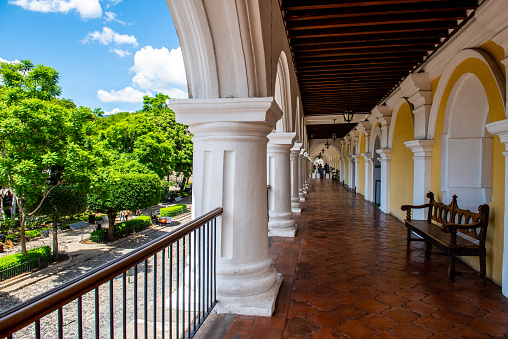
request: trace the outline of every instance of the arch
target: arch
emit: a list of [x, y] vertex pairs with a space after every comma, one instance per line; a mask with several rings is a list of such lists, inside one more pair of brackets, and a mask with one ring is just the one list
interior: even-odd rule
[[[489, 107], [487, 95], [478, 77], [471, 73], [466, 73], [461, 76], [454, 85], [448, 99], [445, 112], [443, 133], [441, 137], [441, 189], [443, 201], [450, 201], [453, 194], [460, 196], [462, 208], [474, 210], [481, 204], [492, 202], [491, 170], [492, 158], [492, 137], [486, 130], [485, 126], [489, 121]], [[463, 154], [469, 154], [465, 158]]]
[[372, 201], [379, 206], [381, 205], [381, 166], [380, 155], [376, 151], [377, 149], [381, 149], [381, 132], [379, 128], [375, 128], [377, 129], [373, 135], [372, 155], [372, 185], [373, 189], [372, 194]]
[[413, 202], [414, 174], [414, 163], [412, 150], [406, 147], [404, 142], [413, 140], [414, 136], [412, 106], [405, 100], [399, 100], [397, 108], [393, 113], [394, 119], [390, 127], [390, 134], [392, 154], [391, 161], [390, 178], [381, 178], [381, 180], [386, 180], [387, 187], [389, 183], [390, 201], [385, 201], [390, 207], [391, 213], [400, 220], [404, 220], [405, 216], [404, 212], [399, 209], [401, 205]]
[[[502, 99], [504, 107], [506, 107], [506, 87], [504, 77], [501, 71], [496, 63], [490, 55], [483, 51], [478, 49], [467, 49], [460, 52], [454, 57], [453, 57], [444, 70], [441, 76], [433, 98], [433, 102], [430, 113], [428, 129], [428, 139], [435, 139], [436, 124], [438, 119], [440, 109], [443, 101], [447, 101], [449, 96], [449, 91], [448, 86], [456, 81], [456, 70], [460, 65], [469, 60], [475, 60], [486, 66], [485, 70], [489, 72], [494, 81], [495, 86], [487, 86], [491, 89], [497, 88], [496, 90]], [[486, 85], [482, 79], [480, 78], [484, 86]], [[491, 93], [488, 89], [487, 92]]]
[[[460, 100], [460, 91], [467, 87], [467, 81], [475, 81], [477, 90], [474, 95], [485, 94], [483, 106], [488, 105], [488, 112], [483, 112], [482, 125], [482, 130], [466, 129], [467, 133], [491, 137], [483, 130], [486, 118], [493, 122], [502, 120], [506, 118], [506, 99], [504, 78], [498, 66], [488, 54], [479, 50], [465, 50], [452, 59], [445, 69], [438, 83], [429, 123], [429, 131], [434, 139], [432, 154], [432, 181], [431, 186], [433, 191], [441, 193], [441, 188], [448, 185], [443, 183], [443, 172], [446, 173], [446, 160], [443, 161], [449, 129], [455, 122], [450, 115], [455, 101]], [[502, 277], [503, 247], [503, 233], [507, 231], [504, 224], [505, 164], [503, 153], [505, 147], [495, 135], [491, 140], [491, 171], [483, 171], [491, 173], [492, 201], [489, 205], [490, 209], [490, 216], [486, 247], [487, 247], [487, 276], [498, 283], [508, 280], [508, 277]], [[464, 261], [475, 268], [479, 266], [477, 260], [464, 257]], [[466, 202], [459, 197], [459, 206], [463, 207]], [[438, 193], [437, 198], [441, 200], [446, 197]], [[477, 91], [480, 86], [482, 87], [481, 93]]]
[[296, 103], [296, 110], [295, 125], [295, 129], [294, 129], [296, 133], [298, 142], [303, 142], [303, 133], [302, 129], [303, 125], [304, 125], [302, 120], [303, 120], [301, 109], [301, 103], [299, 97], [300, 96], [297, 96]]
[[[400, 98], [395, 104], [393, 109], [392, 112], [392, 123], [390, 124], [390, 128], [388, 134], [388, 143], [387, 148], [392, 149], [392, 145], [393, 141], [394, 133], [395, 126], [397, 122], [397, 116], [403, 105], [405, 104], [409, 105], [409, 108], [412, 113], [413, 107], [413, 105], [405, 98]], [[414, 126], [413, 129], [414, 131]]]
[[280, 54], [278, 61], [276, 75], [274, 93], [275, 100], [279, 105], [283, 113], [282, 118], [277, 122], [276, 127], [276, 131], [281, 132], [292, 132], [292, 119], [291, 98], [289, 69], [286, 55], [283, 50]]
[[[373, 159], [379, 157], [379, 154], [378, 154], [374, 151], [381, 148], [381, 144], [382, 134], [381, 130], [380, 125], [378, 122], [374, 127], [370, 137], [370, 145], [369, 149], [371, 150], [371, 158]], [[379, 143], [378, 147], [376, 149], [376, 137]]]

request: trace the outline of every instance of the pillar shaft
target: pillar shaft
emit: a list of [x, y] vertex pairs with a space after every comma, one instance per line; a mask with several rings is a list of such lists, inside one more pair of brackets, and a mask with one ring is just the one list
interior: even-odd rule
[[298, 188], [299, 181], [298, 177], [299, 169], [299, 155], [302, 144], [300, 143], [295, 143], [293, 148], [290, 151], [291, 176], [291, 208], [294, 213], [301, 213], [301, 204], [299, 198], [299, 186]]
[[268, 135], [267, 157], [268, 183], [271, 187], [268, 194], [269, 198], [268, 205], [269, 210], [268, 233], [271, 236], [279, 236], [294, 237], [296, 232], [296, 228], [291, 207], [291, 179], [290, 156], [290, 150], [296, 137], [296, 133], [279, 133], [273, 132]]
[[[428, 200], [426, 197], [427, 192], [431, 191], [431, 156], [434, 140], [414, 140], [405, 142], [406, 147], [411, 148], [414, 154], [414, 177], [413, 200], [413, 205], [420, 205], [425, 204]], [[427, 217], [427, 209], [414, 209], [413, 211], [412, 218], [416, 220], [425, 220]]]
[[298, 191], [300, 202], [306, 201], [305, 200], [305, 196], [303, 187], [304, 185], [304, 175], [305, 177], [304, 170], [304, 150], [302, 149], [299, 154], [298, 167]]
[[199, 216], [216, 207], [223, 207], [224, 211], [222, 217], [217, 220], [217, 297], [219, 301], [216, 310], [221, 313], [233, 313], [268, 316], [272, 314], [280, 285], [282, 279], [271, 265], [268, 243], [266, 173], [267, 135], [271, 132], [282, 115], [281, 110], [272, 98], [229, 99], [208, 99], [168, 100], [168, 105], [175, 113], [177, 122], [189, 125], [189, 130], [194, 134], [193, 185], [193, 215]]
[[390, 213], [390, 187], [391, 165], [391, 159], [392, 149], [379, 149], [375, 151], [382, 156], [380, 160], [381, 164], [381, 200], [380, 209], [385, 213]]

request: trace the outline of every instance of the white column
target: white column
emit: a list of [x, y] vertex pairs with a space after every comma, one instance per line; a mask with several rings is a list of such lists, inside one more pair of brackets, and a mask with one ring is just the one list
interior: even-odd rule
[[298, 189], [300, 202], [306, 201], [305, 200], [305, 195], [303, 189], [304, 175], [304, 155], [305, 151], [306, 150], [302, 149], [299, 154], [298, 169]]
[[[414, 152], [414, 174], [413, 205], [420, 205], [428, 202], [426, 195], [431, 189], [431, 156], [434, 140], [414, 140], [403, 143]], [[416, 220], [426, 220], [428, 209], [414, 209], [413, 211], [412, 218]]]
[[217, 220], [217, 298], [219, 302], [215, 310], [221, 313], [232, 313], [269, 316], [273, 313], [276, 299], [281, 282], [281, 277], [271, 265], [268, 243], [266, 173], [267, 135], [271, 132], [283, 114], [273, 98], [268, 98], [239, 98], [168, 100], [167, 104], [175, 113], [177, 122], [189, 125], [189, 130], [194, 134], [193, 185], [193, 202], [194, 216], [199, 216], [217, 207], [223, 207], [223, 216]]
[[390, 213], [390, 187], [391, 165], [391, 159], [392, 149], [379, 149], [375, 151], [381, 156], [380, 160], [381, 164], [381, 202], [380, 209], [385, 213]]
[[271, 187], [268, 194], [269, 217], [268, 226], [268, 236], [275, 236], [294, 237], [296, 233], [296, 227], [291, 208], [291, 179], [290, 156], [290, 150], [296, 137], [296, 133], [279, 133], [273, 132], [268, 135], [269, 143], [268, 141], [267, 152], [268, 183]]
[[354, 173], [353, 175], [354, 169], [354, 159], [351, 155], [347, 157], [348, 161], [349, 170], [348, 171], [348, 187], [352, 189], [355, 188], [354, 183]]
[[505, 157], [505, 169], [504, 204], [504, 241], [503, 252], [502, 275], [502, 292], [504, 296], [508, 297], [508, 119], [500, 121], [487, 124], [486, 126], [489, 132], [496, 135], [500, 136], [500, 141], [505, 144], [505, 151], [502, 153]]
[[362, 156], [364, 157], [365, 161], [365, 199], [368, 201], [372, 201], [372, 175], [373, 163], [371, 158], [372, 154], [370, 153], [363, 153]]
[[354, 168], [355, 172], [354, 179], [354, 187], [356, 192], [358, 192], [359, 182], [359, 163], [360, 155], [352, 155], [354, 163]]
[[307, 152], [304, 152], [302, 160], [303, 171], [302, 176], [302, 187], [304, 196], [306, 196], [307, 192]]
[[299, 155], [302, 143], [294, 143], [293, 149], [291, 147], [290, 154], [291, 180], [291, 209], [293, 213], [301, 213], [301, 204], [299, 199], [298, 182], [298, 173]]

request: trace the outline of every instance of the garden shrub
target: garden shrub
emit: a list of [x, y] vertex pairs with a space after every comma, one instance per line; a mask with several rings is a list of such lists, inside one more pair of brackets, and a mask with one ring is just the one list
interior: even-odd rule
[[0, 271], [5, 269], [25, 263], [38, 258], [49, 256], [51, 255], [51, 248], [48, 246], [44, 246], [38, 248], [27, 251], [27, 255], [23, 257], [22, 253], [18, 253], [10, 255], [5, 256], [0, 258]]
[[167, 200], [170, 194], [169, 187], [170, 187], [169, 182], [165, 180], [161, 180], [160, 184], [161, 188], [161, 200], [165, 201], [166, 200]]
[[[115, 233], [129, 233], [133, 231], [145, 228], [151, 225], [151, 218], [148, 216], [140, 216], [131, 220], [130, 220], [115, 224]], [[106, 238], [108, 230], [107, 228], [100, 228], [102, 229], [92, 231], [90, 235], [90, 240], [93, 241], [98, 242], [102, 241]]]
[[160, 209], [160, 216], [171, 217], [172, 217], [185, 212], [187, 211], [186, 205], [184, 204], [177, 204], [177, 205], [166, 207], [168, 208], [164, 208]]

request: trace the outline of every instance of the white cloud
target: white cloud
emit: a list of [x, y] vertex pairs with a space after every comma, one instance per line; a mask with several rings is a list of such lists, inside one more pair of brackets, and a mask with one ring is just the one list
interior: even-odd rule
[[[169, 51], [167, 48], [155, 49], [150, 46], [147, 46], [136, 52], [134, 59], [134, 66], [130, 67], [135, 74], [132, 80], [132, 86], [127, 87], [118, 91], [110, 91], [98, 90], [97, 95], [101, 101], [110, 102], [114, 101], [125, 102], [142, 102], [143, 95], [153, 96], [152, 93], [162, 93], [167, 95], [172, 98], [188, 98], [186, 77], [181, 49], [179, 48]], [[119, 54], [115, 49], [115, 53]]]
[[133, 79], [133, 85], [142, 89], [162, 92], [173, 87], [181, 87], [186, 88], [187, 84], [185, 71], [181, 48], [173, 49], [170, 51], [164, 47], [160, 49], [155, 49], [150, 46], [146, 46], [137, 52], [134, 57], [134, 66], [130, 69], [136, 73]]
[[143, 96], [147, 95], [150, 96], [154, 96], [150, 91], [143, 92], [135, 89], [131, 87], [127, 87], [118, 91], [112, 90], [108, 92], [100, 89], [97, 93], [97, 97], [104, 102], [121, 102], [138, 103], [143, 102]]
[[17, 60], [11, 61], [9, 61], [4, 59], [0, 57], [0, 62], [10, 63], [12, 64], [16, 63], [20, 63], [20, 61], [16, 59]]
[[125, 57], [132, 54], [128, 51], [116, 48], [115, 47], [112, 51], [118, 55], [118, 56], [122, 58], [123, 57]]
[[105, 13], [105, 17], [107, 22], [117, 22], [123, 25], [126, 25], [126, 22], [122, 21], [118, 19], [117, 20], [117, 15], [115, 13], [108, 11], [106, 12]]
[[121, 112], [129, 112], [131, 111], [121, 109], [119, 108], [114, 108], [114, 109], [110, 111], [106, 111], [105, 110], [104, 115], [108, 115], [107, 116]]
[[9, 3], [15, 5], [19, 6], [26, 10], [46, 13], [53, 12], [67, 13], [71, 11], [75, 11], [78, 12], [82, 19], [98, 18], [102, 16], [102, 9], [99, 0], [9, 0]]
[[139, 45], [136, 39], [133, 35], [128, 35], [120, 34], [108, 27], [103, 27], [102, 32], [96, 31], [88, 33], [86, 37], [82, 41], [82, 43], [98, 42], [104, 45], [107, 45], [111, 43], [115, 43], [117, 45], [129, 44], [135, 47]]

